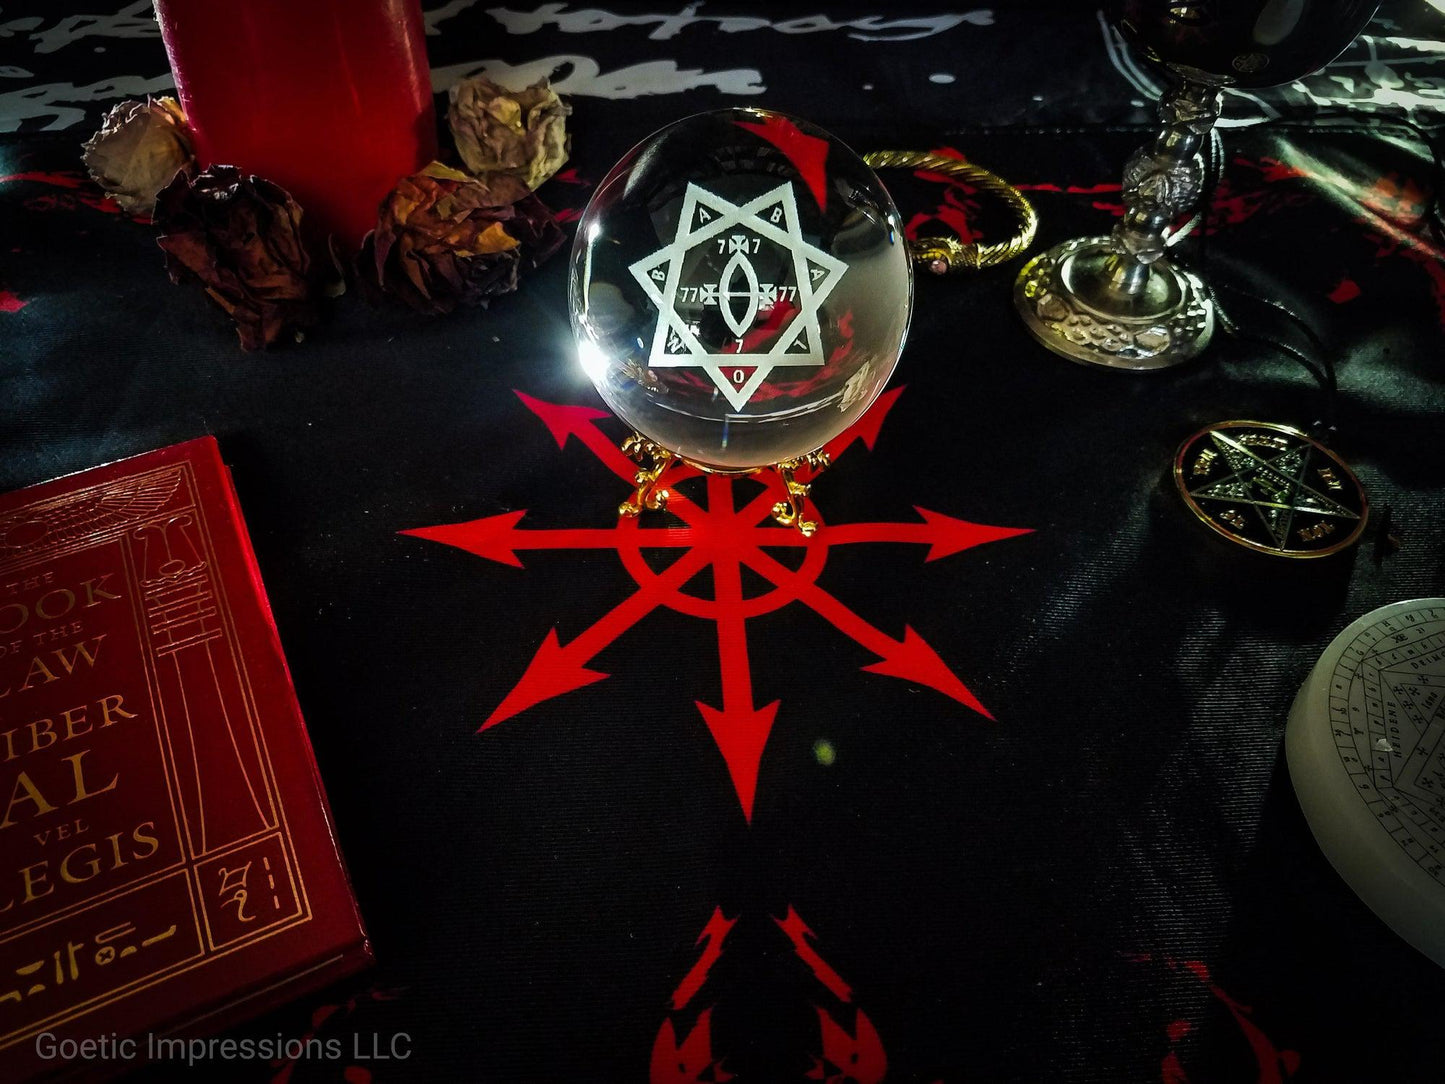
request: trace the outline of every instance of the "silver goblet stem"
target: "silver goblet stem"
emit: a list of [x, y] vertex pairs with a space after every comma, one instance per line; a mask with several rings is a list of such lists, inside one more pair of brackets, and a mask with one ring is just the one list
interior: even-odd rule
[[1021, 272], [1015, 287], [1015, 302], [1030, 332], [1050, 350], [1076, 361], [1116, 368], [1143, 370], [1166, 368], [1196, 356], [1209, 343], [1215, 324], [1214, 307], [1200, 278], [1168, 260], [1169, 227], [1198, 201], [1204, 179], [1200, 151], [1220, 113], [1221, 90], [1187, 79], [1171, 88], [1159, 103], [1163, 130], [1151, 145], [1139, 149], [1126, 164], [1123, 181], [1124, 216], [1110, 236], [1070, 240], [1033, 259]]

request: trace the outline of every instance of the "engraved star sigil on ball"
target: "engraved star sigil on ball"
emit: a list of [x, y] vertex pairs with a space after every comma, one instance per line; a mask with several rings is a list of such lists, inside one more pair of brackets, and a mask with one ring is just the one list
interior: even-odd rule
[[742, 410], [776, 366], [821, 366], [826, 362], [818, 310], [848, 269], [846, 264], [803, 237], [793, 183], [787, 181], [740, 205], [690, 182], [686, 188], [674, 241], [630, 266], [631, 272], [660, 313], [649, 354], [649, 367], [695, 367], [704, 370], [734, 409]]
[[[891, 543], [927, 546], [926, 561], [938, 560], [979, 545], [1030, 533], [1028, 529], [980, 525], [918, 507], [919, 522], [871, 522], [824, 525], [809, 539], [770, 520], [780, 483], [772, 482], [760, 493], [739, 501], [739, 480], [683, 467], [673, 483], [701, 482], [700, 502], [673, 490], [666, 509], [677, 518], [675, 525], [621, 517], [607, 527], [520, 530], [525, 510], [401, 532], [452, 546], [505, 565], [523, 567], [518, 550], [613, 550], [637, 588], [568, 643], [561, 643], [555, 628], [546, 635], [524, 673], [479, 729], [485, 730], [545, 702], [609, 677], [592, 666], [596, 657], [660, 606], [716, 625], [722, 707], [697, 700], [696, 705], [724, 760], [745, 817], [751, 823], [761, 759], [781, 701], [756, 706], [749, 656], [747, 622], [795, 603], [813, 612], [878, 658], [862, 669], [930, 688], [988, 718], [993, 717], [938, 653], [909, 625], [897, 639], [867, 621], [818, 583], [831, 546], [865, 543]], [[560, 449], [575, 439], [624, 482], [631, 484], [636, 468], [598, 424], [610, 415], [586, 406], [546, 403], [517, 391], [518, 398], [548, 427]], [[859, 441], [871, 450], [901, 388], [885, 393], [856, 424], [825, 447], [834, 459]], [[687, 589], [703, 571], [711, 571], [711, 592], [696, 595]], [[759, 593], [747, 591], [745, 571], [765, 585]], [[678, 675], [681, 663], [673, 658], [669, 672]]]

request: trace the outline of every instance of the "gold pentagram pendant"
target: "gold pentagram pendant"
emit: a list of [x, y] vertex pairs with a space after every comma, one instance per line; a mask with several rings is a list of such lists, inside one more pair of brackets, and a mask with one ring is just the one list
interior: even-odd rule
[[1225, 421], [1209, 426], [1184, 441], [1177, 454], [1173, 472], [1177, 488], [1191, 511], [1214, 531], [1235, 544], [1269, 555], [1291, 558], [1321, 558], [1344, 551], [1359, 541], [1368, 520], [1368, 502], [1364, 489], [1347, 464], [1331, 450], [1295, 428], [1279, 424], [1253, 421]]

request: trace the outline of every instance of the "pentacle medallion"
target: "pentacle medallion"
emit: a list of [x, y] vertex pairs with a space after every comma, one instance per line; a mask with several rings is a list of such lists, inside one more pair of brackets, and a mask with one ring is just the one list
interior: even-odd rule
[[1173, 473], [1178, 491], [1192, 512], [1218, 534], [1239, 545], [1258, 552], [1289, 558], [1321, 558], [1343, 551], [1358, 541], [1368, 520], [1368, 501], [1359, 480], [1339, 456], [1301, 431], [1285, 425], [1252, 421], [1228, 421], [1214, 424], [1186, 439], [1177, 453]]

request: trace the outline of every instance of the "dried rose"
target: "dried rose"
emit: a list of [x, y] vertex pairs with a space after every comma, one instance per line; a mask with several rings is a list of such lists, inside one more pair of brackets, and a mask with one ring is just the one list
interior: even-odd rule
[[314, 326], [319, 321], [318, 282], [301, 235], [302, 210], [284, 189], [263, 179], [244, 175], [233, 166], [217, 166], [193, 176], [179, 172], [156, 199], [156, 220], [163, 230], [159, 240], [173, 282], [196, 281], [234, 319], [242, 346], [249, 350], [271, 345], [287, 333]]
[[177, 172], [193, 162], [194, 154], [190, 135], [183, 112], [172, 97], [132, 101], [120, 102], [110, 110], [101, 128], [83, 147], [84, 162], [93, 179], [130, 214], [151, 215], [158, 192], [170, 182]]
[[528, 272], [539, 266], [560, 249], [565, 241], [565, 236], [551, 210], [535, 194], [529, 194], [512, 205], [514, 217], [507, 222], [507, 230], [521, 242], [523, 259], [522, 270]]
[[377, 228], [364, 239], [358, 270], [364, 282], [394, 296], [420, 312], [435, 313], [451, 312], [459, 305], [486, 305], [491, 297], [516, 290], [520, 272], [530, 270], [555, 252], [564, 238], [552, 214], [513, 177], [501, 174], [482, 181], [434, 162], [424, 170], [401, 181], [381, 204]]
[[572, 109], [558, 97], [545, 77], [519, 93], [507, 90], [478, 75], [461, 81], [450, 88], [448, 120], [459, 154], [470, 172], [485, 178], [497, 173], [514, 175], [533, 191], [556, 173], [567, 161], [570, 145], [565, 122]]

